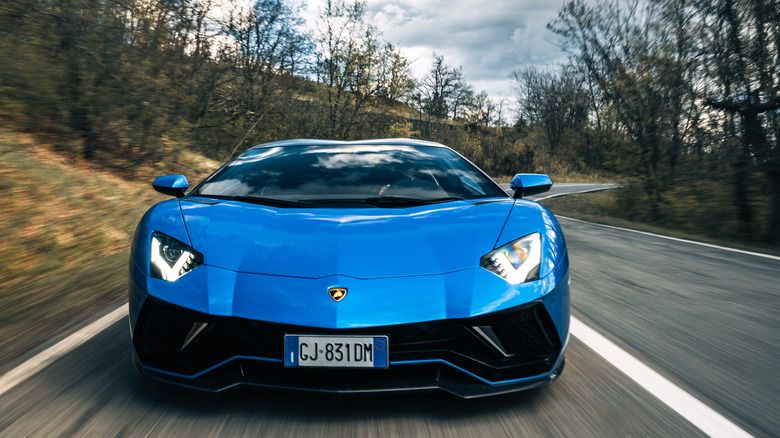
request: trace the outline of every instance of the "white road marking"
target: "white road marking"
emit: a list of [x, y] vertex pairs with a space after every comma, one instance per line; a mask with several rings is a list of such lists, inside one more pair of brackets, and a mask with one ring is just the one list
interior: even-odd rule
[[[571, 191], [563, 193], [554, 194], [542, 197], [535, 197], [535, 196], [524, 198], [530, 200], [537, 202], [543, 200], [567, 195], [574, 194], [581, 194], [594, 192], [603, 191], [619, 187], [615, 184], [598, 184], [602, 187], [590, 188], [578, 191]], [[557, 187], [564, 186], [593, 185], [591, 184], [569, 183], [557, 183], [553, 185]], [[511, 189], [509, 188], [509, 184], [501, 184], [501, 187], [510, 195], [512, 195]]]
[[606, 187], [593, 188], [580, 191], [572, 192], [561, 193], [550, 195], [544, 197], [531, 199], [537, 202], [539, 201], [557, 197], [564, 196], [572, 194], [582, 194], [594, 192], [603, 191], [615, 188], [617, 186], [610, 186]]
[[121, 319], [127, 316], [129, 309], [126, 303], [96, 321], [79, 330], [61, 341], [38, 354], [4, 375], [0, 379], [0, 395], [4, 394], [25, 380], [43, 369], [54, 361], [70, 352]]
[[637, 230], [608, 225], [585, 221], [564, 216], [555, 215], [557, 216], [555, 217], [596, 226], [630, 232], [669, 240], [691, 244], [727, 251], [754, 256], [780, 261], [780, 256], [776, 256], [767, 254], [732, 248], [690, 240], [678, 238]]
[[729, 438], [750, 437], [752, 436], [691, 395], [686, 392], [664, 377], [574, 317], [571, 317], [570, 332], [594, 351], [654, 396], [708, 435], [714, 438]]

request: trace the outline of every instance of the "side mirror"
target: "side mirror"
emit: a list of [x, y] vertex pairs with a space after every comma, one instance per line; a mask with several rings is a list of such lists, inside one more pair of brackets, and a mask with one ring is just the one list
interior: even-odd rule
[[552, 186], [552, 182], [548, 175], [541, 174], [516, 174], [510, 184], [510, 189], [514, 190], [513, 198], [518, 199], [548, 191]]
[[185, 192], [189, 187], [187, 179], [184, 175], [164, 175], [156, 178], [153, 183], [153, 188], [157, 191], [161, 193], [179, 198], [183, 197]]

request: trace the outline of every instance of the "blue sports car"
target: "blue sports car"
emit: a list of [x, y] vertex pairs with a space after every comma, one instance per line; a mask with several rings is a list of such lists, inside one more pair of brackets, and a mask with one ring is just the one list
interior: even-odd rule
[[511, 183], [512, 197], [469, 161], [442, 144], [415, 140], [389, 139], [364, 141], [292, 140], [259, 145], [230, 161], [186, 194], [189, 184], [182, 174], [157, 177], [153, 188], [176, 198], [158, 203], [143, 216], [135, 232], [129, 266], [129, 303], [134, 365], [142, 374], [180, 385], [212, 391], [245, 385], [328, 392], [374, 392], [440, 389], [465, 398], [538, 387], [553, 382], [562, 371], [569, 330], [569, 265], [564, 236], [554, 216], [538, 203], [521, 198], [548, 190], [553, 184], [546, 175], [518, 174]]

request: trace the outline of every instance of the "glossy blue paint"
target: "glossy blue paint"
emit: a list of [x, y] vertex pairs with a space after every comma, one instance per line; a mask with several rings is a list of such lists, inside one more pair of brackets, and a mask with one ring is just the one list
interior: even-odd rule
[[175, 199], [160, 202], [147, 211], [140, 221], [136, 229], [131, 247], [131, 257], [142, 270], [145, 275], [149, 275], [149, 263], [151, 243], [151, 232], [158, 231], [168, 235], [188, 245], [192, 245], [189, 238], [183, 219], [179, 205], [180, 200]]
[[552, 181], [547, 175], [541, 174], [516, 174], [513, 178], [510, 184], [510, 189], [515, 191], [515, 197], [520, 198], [536, 194], [542, 193], [549, 190], [552, 186]]
[[453, 202], [401, 209], [360, 208], [356, 209], [286, 209], [229, 201], [206, 204], [182, 200], [181, 208], [194, 248], [204, 254], [204, 264], [240, 272], [310, 278], [341, 275], [364, 279], [439, 274], [478, 266], [480, 256], [494, 249], [495, 237], [500, 233], [514, 202], [507, 198], [479, 205], [468, 202]]
[[153, 183], [153, 188], [159, 192], [171, 196], [182, 197], [189, 186], [187, 179], [184, 175], [164, 175], [156, 178]]
[[497, 248], [516, 239], [537, 231], [541, 232], [543, 253], [540, 269], [540, 279], [548, 276], [558, 266], [565, 262], [568, 267], [566, 247], [563, 233], [557, 220], [552, 213], [543, 206], [535, 202], [520, 199], [515, 201], [516, 205], [512, 210], [496, 243]]
[[[342, 276], [311, 279], [255, 274], [239, 273], [209, 266], [201, 266], [173, 283], [147, 278], [147, 290], [141, 284], [130, 288], [136, 294], [148, 294], [171, 303], [205, 313], [297, 325], [326, 328], [349, 328], [379, 326], [475, 316], [511, 308], [536, 300], [542, 300], [562, 336], [568, 332], [568, 308], [569, 302], [568, 263], [564, 263], [551, 275], [537, 281], [516, 285], [512, 285], [484, 269], [472, 268], [447, 274], [363, 280]], [[327, 292], [328, 286], [336, 283], [349, 288], [349, 295], [338, 304], [330, 298]]]
[[[145, 294], [204, 313], [323, 328], [367, 327], [476, 316], [542, 299], [562, 335], [568, 325], [568, 262], [559, 228], [550, 213], [536, 203], [525, 201], [502, 201], [478, 205], [458, 202], [406, 209], [285, 209], [227, 202], [209, 205], [171, 199], [154, 206], [141, 221], [135, 236], [131, 269], [131, 301]], [[479, 267], [479, 257], [498, 246], [538, 230], [542, 231], [544, 250], [541, 280], [514, 285]], [[151, 231], [161, 231], [204, 253], [204, 264], [172, 283], [149, 277], [149, 246]], [[339, 303], [332, 300], [326, 290], [335, 284], [349, 289], [349, 295]], [[488, 218], [483, 225], [478, 218]]]
[[[130, 265], [130, 321], [133, 328], [143, 301], [150, 296], [203, 313], [294, 325], [336, 329], [379, 326], [471, 317], [512, 308], [537, 300], [543, 303], [554, 322], [563, 343], [568, 339], [569, 311], [569, 263], [562, 231], [552, 213], [536, 202], [498, 198], [474, 202], [458, 201], [407, 208], [280, 208], [233, 201], [189, 197], [164, 201], [151, 208], [139, 222], [133, 241]], [[543, 251], [539, 280], [513, 285], [479, 266], [481, 256], [505, 244], [535, 232], [541, 233]], [[203, 253], [203, 264], [172, 282], [149, 277], [151, 233], [160, 231]], [[511, 183], [514, 189], [547, 190], [552, 183], [546, 175], [518, 174]], [[171, 175], [155, 179], [155, 190], [187, 190], [187, 181], [182, 175]], [[265, 150], [286, 145], [314, 143], [307, 141], [271, 143], [250, 150], [243, 159], [261, 159]], [[345, 299], [337, 303], [328, 296], [328, 288], [336, 285], [350, 289]], [[317, 144], [342, 144], [338, 142], [313, 142]], [[383, 145], [394, 144], [392, 140], [382, 140]], [[409, 140], [398, 140], [398, 144], [408, 144]]]

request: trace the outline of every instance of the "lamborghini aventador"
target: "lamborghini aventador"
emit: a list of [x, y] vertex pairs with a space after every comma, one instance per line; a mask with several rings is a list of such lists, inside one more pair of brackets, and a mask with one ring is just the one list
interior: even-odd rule
[[526, 389], [552, 383], [562, 371], [569, 330], [569, 262], [563, 234], [557, 220], [545, 207], [524, 197], [549, 190], [553, 182], [543, 174], [518, 174], [512, 179], [510, 195], [471, 162], [444, 145], [418, 140], [387, 139], [363, 141], [290, 140], [259, 145], [234, 158], [190, 191], [184, 175], [161, 176], [153, 182], [154, 189], [174, 197], [152, 207], [142, 218], [135, 232], [129, 266], [129, 296], [133, 362], [142, 374], [175, 384], [212, 391], [245, 385], [328, 392], [375, 392], [440, 389], [466, 398]]

